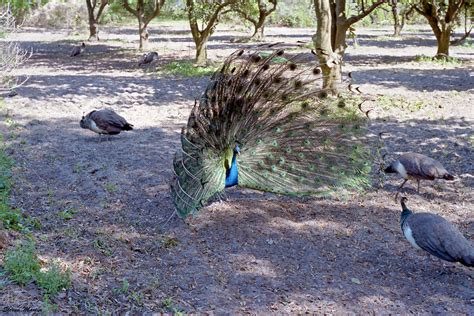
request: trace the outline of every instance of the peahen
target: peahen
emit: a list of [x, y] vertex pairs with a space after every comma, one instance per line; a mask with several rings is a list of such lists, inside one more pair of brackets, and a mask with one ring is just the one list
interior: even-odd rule
[[396, 199], [400, 191], [409, 179], [415, 179], [417, 182], [417, 193], [420, 189], [420, 180], [435, 180], [436, 178], [448, 180], [454, 180], [454, 176], [449, 173], [442, 165], [441, 163], [425, 155], [416, 153], [405, 153], [396, 160], [391, 163], [384, 171], [387, 173], [397, 173], [405, 179], [399, 187], [394, 199]]
[[81, 128], [88, 129], [98, 134], [115, 135], [119, 134], [122, 131], [126, 131], [133, 130], [133, 125], [127, 122], [125, 118], [116, 113], [112, 110], [108, 109], [102, 110], [95, 110], [82, 117], [80, 124]]
[[143, 55], [140, 60], [138, 64], [138, 66], [145, 65], [143, 64], [148, 64], [158, 59], [158, 53], [156, 52], [150, 52], [148, 53]]
[[77, 56], [83, 53], [85, 49], [85, 43], [83, 42], [82, 44], [74, 47], [73, 48], [71, 52], [70, 56], [73, 57]]
[[369, 147], [368, 131], [365, 127], [366, 119], [361, 110], [360, 102], [351, 97], [333, 97], [322, 89], [322, 73], [318, 66], [299, 63], [306, 55], [287, 56], [283, 50], [273, 48], [269, 51], [249, 52], [239, 50], [228, 57], [220, 70], [215, 73], [200, 100], [194, 104], [186, 126], [181, 131], [181, 149], [177, 151], [174, 160], [174, 178], [171, 184], [171, 194], [178, 214], [182, 217], [195, 213], [207, 203], [209, 199], [223, 191], [225, 187], [238, 186], [292, 196], [317, 195], [328, 195], [343, 188], [364, 188], [370, 185], [370, 176], [372, 152]]
[[413, 213], [406, 205], [407, 198], [402, 196], [401, 203], [402, 209], [400, 221], [402, 232], [411, 245], [418, 249], [422, 249], [441, 259], [452, 262], [459, 262], [466, 266], [474, 267], [474, 245], [467, 240], [459, 231], [456, 227], [439, 215], [428, 213]]

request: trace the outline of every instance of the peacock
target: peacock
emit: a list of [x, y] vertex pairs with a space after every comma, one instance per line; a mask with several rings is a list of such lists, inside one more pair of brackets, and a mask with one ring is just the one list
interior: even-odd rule
[[83, 42], [80, 44], [82, 45], [74, 46], [71, 52], [70, 57], [73, 57], [78, 56], [84, 52], [86, 44]]
[[371, 185], [370, 174], [374, 151], [369, 147], [371, 133], [367, 127], [367, 118], [362, 110], [360, 100], [349, 93], [345, 93], [335, 96], [322, 88], [323, 77], [320, 66], [305, 63], [306, 54], [287, 54], [284, 50], [273, 47], [265, 47], [254, 51], [239, 50], [230, 55], [212, 77], [200, 100], [196, 100], [186, 125], [181, 131], [181, 148], [176, 152], [173, 163], [174, 177], [170, 186], [172, 198], [178, 214], [182, 218], [195, 213], [211, 199], [218, 196], [227, 187], [237, 186], [291, 196], [321, 195], [325, 196], [333, 194], [342, 189], [363, 189]]

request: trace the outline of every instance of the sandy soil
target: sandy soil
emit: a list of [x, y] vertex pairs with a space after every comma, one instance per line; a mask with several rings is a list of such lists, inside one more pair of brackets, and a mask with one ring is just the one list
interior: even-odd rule
[[[18, 90], [19, 96], [7, 99], [2, 112], [2, 129], [10, 146], [8, 150], [15, 160], [12, 206], [21, 209], [27, 217], [39, 220], [42, 226], [32, 231], [42, 261], [58, 260], [73, 271], [72, 288], [53, 299], [59, 312], [98, 313], [168, 311], [263, 314], [280, 313], [474, 314], [474, 271], [460, 265], [446, 263], [413, 249], [403, 237], [399, 225], [400, 206], [392, 199], [401, 179], [394, 176], [365, 194], [332, 200], [312, 199], [293, 199], [241, 189], [229, 189], [227, 201], [213, 203], [187, 222], [175, 218], [163, 225], [174, 210], [168, 191], [173, 153], [179, 145], [179, 132], [194, 102], [207, 82], [207, 78], [185, 78], [154, 74], [152, 70], [139, 69], [135, 28], [104, 28], [101, 43], [89, 44], [85, 56], [72, 59], [68, 57], [71, 47], [83, 40], [64, 31], [25, 29], [14, 37], [25, 47], [33, 50], [34, 56], [17, 74], [30, 76], [29, 82]], [[426, 28], [413, 28], [400, 39], [390, 39], [390, 28], [359, 30], [359, 47], [348, 47], [345, 70], [351, 70], [365, 92], [410, 100], [390, 110], [384, 101], [377, 104], [374, 126], [386, 132], [387, 160], [407, 150], [425, 153], [441, 161], [458, 178], [452, 183], [443, 182], [423, 183], [420, 195], [409, 183], [405, 191], [413, 210], [437, 213], [454, 222], [469, 239], [474, 240], [474, 167], [473, 163], [474, 83], [474, 56], [472, 48], [453, 47], [452, 54], [463, 61], [459, 66], [412, 62], [416, 54], [434, 55], [434, 38]], [[173, 60], [193, 58], [193, 46], [185, 24], [163, 23], [152, 26], [151, 48], [161, 55], [157, 68]], [[83, 112], [105, 107], [113, 108], [135, 125], [136, 130], [99, 142], [98, 136], [78, 126]], [[34, 284], [23, 287], [8, 283], [0, 289], [0, 311], [41, 312], [43, 295]], [[229, 39], [246, 36], [243, 32], [231, 31], [223, 25], [209, 44], [211, 59], [217, 61], [244, 44], [231, 43]], [[268, 41], [309, 41], [313, 32], [308, 29], [268, 28]], [[58, 215], [66, 209], [75, 215], [67, 221]], [[131, 285], [123, 291], [124, 279]]]

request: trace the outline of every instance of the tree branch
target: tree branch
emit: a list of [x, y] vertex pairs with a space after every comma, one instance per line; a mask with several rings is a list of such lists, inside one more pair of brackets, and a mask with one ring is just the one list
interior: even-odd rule
[[375, 2], [368, 8], [359, 14], [358, 15], [352, 16], [346, 20], [346, 26], [349, 26], [357, 22], [362, 19], [368, 15], [383, 3], [387, 2], [387, 0], [377, 0], [379, 1]]
[[138, 11], [133, 9], [130, 5], [128, 1], [129, 0], [122, 0], [122, 6], [129, 12], [135, 16], [138, 16]]
[[157, 17], [160, 13], [161, 9], [165, 2], [165, 0], [158, 0], [160, 1], [155, 1], [155, 9], [147, 19], [146, 17], [144, 24], [146, 28], [150, 21]]
[[244, 11], [236, 8], [232, 10], [232, 9], [221, 12], [224, 14], [233, 11], [239, 13], [245, 19], [249, 21], [253, 24], [256, 25], [257, 23], [257, 21], [250, 16], [252, 15], [246, 14], [248, 13]]
[[101, 3], [101, 4], [98, 11], [96, 18], [98, 20], [103, 12], [104, 8], [108, 5], [109, 1], [110, 0], [102, 0]]
[[209, 19], [206, 28], [201, 32], [208, 32], [211, 30], [219, 16], [221, 10], [225, 8], [225, 7], [229, 5], [234, 4], [238, 1], [236, 0], [227, 0], [222, 3], [215, 9], [213, 13]]

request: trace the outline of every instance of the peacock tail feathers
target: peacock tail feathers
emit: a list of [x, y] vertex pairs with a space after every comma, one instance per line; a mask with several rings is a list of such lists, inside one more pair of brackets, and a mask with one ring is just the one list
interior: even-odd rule
[[176, 154], [174, 162], [175, 177], [171, 186], [172, 196], [179, 215], [183, 217], [196, 212], [215, 194], [223, 190], [235, 147], [239, 146], [240, 152], [237, 158], [239, 186], [286, 195], [329, 195], [342, 189], [361, 189], [370, 186], [372, 154], [368, 139], [367, 119], [360, 107], [360, 100], [348, 91], [337, 96], [331, 95], [322, 88], [323, 76], [320, 67], [301, 62], [305, 55], [288, 55], [281, 49], [262, 50], [255, 52], [237, 51], [228, 57], [221, 69], [214, 74], [199, 102], [195, 104], [181, 135], [182, 149]]

